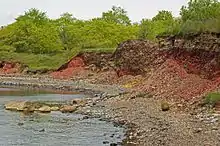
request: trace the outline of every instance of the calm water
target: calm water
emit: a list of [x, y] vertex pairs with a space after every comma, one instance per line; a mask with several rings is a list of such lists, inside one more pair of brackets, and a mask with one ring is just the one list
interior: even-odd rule
[[[116, 143], [121, 141], [123, 137], [123, 129], [118, 127], [114, 127], [113, 124], [102, 121], [99, 121], [99, 119], [90, 119], [80, 120], [84, 116], [75, 114], [63, 114], [59, 112], [53, 112], [50, 114], [41, 114], [25, 115], [21, 113], [5, 111], [3, 107], [4, 103], [14, 100], [52, 100], [50, 101], [59, 100], [57, 101], [65, 100], [82, 97], [82, 95], [76, 94], [61, 94], [52, 92], [26, 91], [18, 89], [0, 88], [0, 146], [70, 146], [102, 146], [104, 141], [107, 141], [111, 143]], [[18, 123], [23, 123], [23, 125], [19, 125]]]

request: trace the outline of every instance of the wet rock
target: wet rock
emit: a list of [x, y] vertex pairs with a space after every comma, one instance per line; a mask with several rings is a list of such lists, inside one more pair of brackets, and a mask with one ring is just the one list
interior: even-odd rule
[[115, 138], [120, 139], [121, 139], [121, 135], [119, 135]]
[[27, 102], [23, 101], [18, 102], [20, 101], [13, 101], [11, 102], [10, 102], [4, 105], [4, 107], [6, 110], [17, 111], [23, 111], [26, 107], [26, 103]]
[[42, 107], [38, 109], [38, 111], [43, 113], [47, 113], [51, 112], [51, 108], [48, 106], [42, 106]]
[[103, 144], [109, 144], [109, 142], [107, 141], [103, 141]]
[[75, 106], [65, 105], [59, 110], [63, 113], [72, 113], [77, 110], [77, 107]]
[[35, 108], [31, 106], [26, 106], [28, 107], [24, 108], [22, 112], [25, 114], [29, 114], [33, 113], [36, 109]]
[[54, 106], [56, 107], [50, 107], [51, 111], [59, 111], [60, 109], [61, 108]]
[[25, 125], [23, 124], [25, 123], [19, 123], [16, 125], [21, 126]]
[[73, 99], [71, 103], [74, 105], [83, 106], [88, 102], [84, 99]]
[[40, 132], [45, 132], [45, 129], [41, 129], [41, 130], [38, 131]]
[[164, 102], [161, 103], [161, 110], [164, 111], [169, 111], [170, 109], [169, 103], [164, 101]]
[[82, 119], [84, 120], [89, 119], [89, 116], [84, 116]]

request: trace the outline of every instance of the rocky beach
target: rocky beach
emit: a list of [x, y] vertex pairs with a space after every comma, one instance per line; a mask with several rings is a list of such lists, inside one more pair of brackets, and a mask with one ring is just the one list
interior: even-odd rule
[[[20, 76], [1, 76], [1, 85], [17, 87], [40, 88], [67, 91], [86, 93], [88, 93], [86, 99], [76, 100], [72, 100], [72, 103], [60, 103], [65, 105], [54, 105], [57, 107], [67, 108], [66, 112], [82, 114], [91, 118], [94, 117], [98, 117], [105, 121], [109, 121], [126, 128], [126, 137], [123, 141], [122, 145], [218, 145], [219, 141], [218, 135], [220, 134], [218, 128], [219, 124], [219, 115], [206, 107], [199, 107], [193, 103], [187, 107], [183, 107], [187, 105], [180, 104], [176, 105], [168, 101], [166, 101], [170, 109], [163, 111], [162, 106], [165, 102], [161, 99], [151, 95], [124, 89], [116, 85], [109, 85], [107, 89], [105, 85], [86, 84], [88, 85], [86, 86], [82, 83], [77, 83], [74, 81], [68, 81], [68, 82], [61, 80], [40, 77]], [[55, 106], [46, 102], [41, 105], [37, 102], [33, 102], [28, 105], [33, 108], [35, 104], [42, 108], [37, 110], [41, 112], [50, 112]], [[13, 110], [13, 108], [7, 108], [7, 106], [12, 106], [14, 103], [9, 103], [5, 105], [6, 109]], [[21, 104], [16, 103], [15, 107], [18, 106], [23, 109], [24, 104], [20, 103]], [[23, 113], [25, 110], [20, 109]], [[61, 113], [64, 109], [60, 109]], [[84, 86], [85, 90], [82, 90]], [[28, 106], [24, 107], [28, 109]], [[59, 108], [55, 109], [59, 110]]]

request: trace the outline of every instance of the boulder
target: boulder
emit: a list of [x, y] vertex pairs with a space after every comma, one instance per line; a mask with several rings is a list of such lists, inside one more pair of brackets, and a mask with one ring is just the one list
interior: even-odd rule
[[32, 113], [36, 110], [35, 107], [31, 106], [29, 106], [25, 107], [22, 111], [22, 112], [27, 114]]
[[84, 99], [76, 98], [77, 99], [74, 99], [70, 102], [74, 105], [83, 106], [88, 102]]
[[72, 113], [78, 109], [76, 108], [78, 107], [69, 105], [65, 105], [59, 110], [63, 113]]
[[161, 110], [164, 111], [169, 111], [170, 109], [169, 103], [164, 101], [164, 102], [161, 103]]
[[47, 113], [51, 112], [51, 108], [50, 107], [45, 105], [46, 106], [42, 106], [42, 107], [38, 109], [38, 111], [43, 113]]
[[53, 111], [59, 111], [61, 109], [59, 107], [55, 106], [50, 108], [52, 112]]
[[4, 107], [6, 110], [19, 111], [23, 111], [26, 107], [27, 109], [27, 102], [25, 101], [12, 101], [4, 105]]

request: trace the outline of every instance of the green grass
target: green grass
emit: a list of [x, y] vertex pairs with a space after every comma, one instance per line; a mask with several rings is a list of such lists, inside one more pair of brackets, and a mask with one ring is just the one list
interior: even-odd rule
[[43, 70], [41, 69], [53, 70], [58, 68], [63, 64], [67, 62], [71, 57], [76, 55], [76, 53], [71, 54], [66, 52], [54, 55], [40, 54], [32, 54], [24, 53], [6, 52], [2, 52], [1, 50], [0, 55], [0, 60], [7, 61], [18, 62], [20, 63], [28, 66], [30, 70]]
[[82, 53], [87, 52], [95, 52], [100, 53], [98, 52], [105, 53], [115, 53], [113, 52], [117, 49], [115, 48], [85, 48], [87, 49], [82, 49], [81, 51]]
[[43, 69], [50, 70], [55, 70], [57, 69], [64, 64], [69, 61], [72, 57], [76, 56], [79, 52], [107, 52], [112, 53], [116, 50], [112, 48], [93, 48], [91, 49], [84, 49], [80, 51], [78, 50], [80, 49], [75, 49], [72, 51], [67, 51], [57, 54], [53, 55], [45, 54], [39, 54], [23, 53], [19, 53], [4, 51], [0, 51], [0, 61], [7, 61], [18, 62], [29, 67], [29, 70], [45, 70]]
[[205, 96], [205, 100], [204, 103], [209, 105], [213, 106], [217, 105], [215, 104], [220, 101], [220, 93], [209, 93], [209, 94]]

